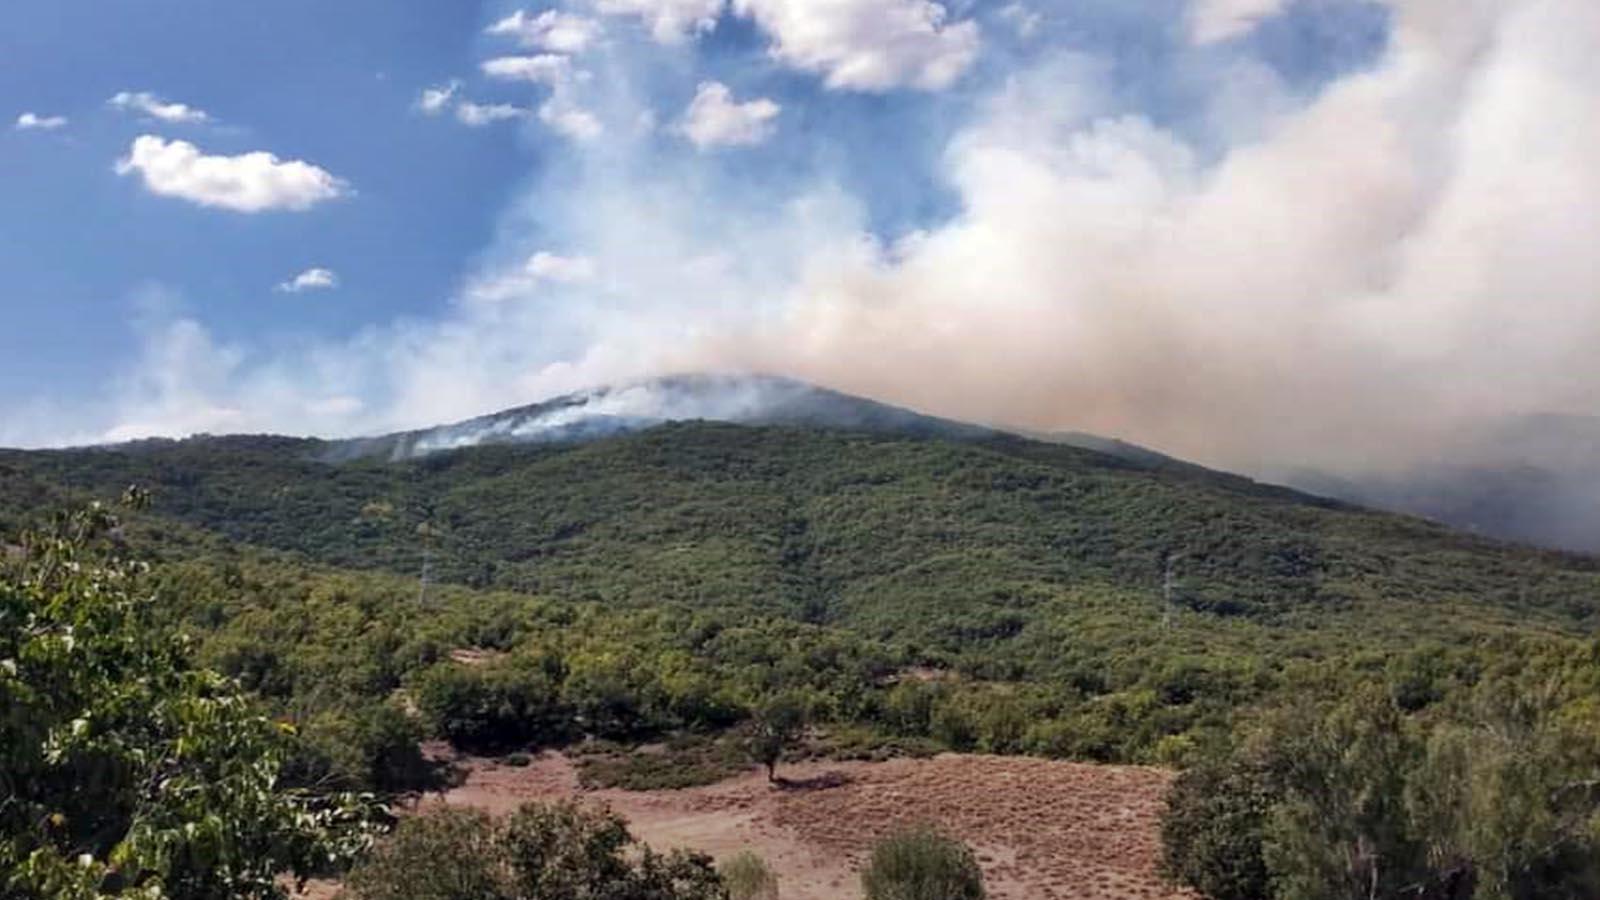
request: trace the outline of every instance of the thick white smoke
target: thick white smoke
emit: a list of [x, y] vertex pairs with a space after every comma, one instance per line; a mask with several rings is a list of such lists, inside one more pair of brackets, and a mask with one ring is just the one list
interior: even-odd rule
[[1600, 5], [1583, 0], [1406, 0], [1396, 3], [1393, 45], [1376, 69], [1338, 81], [1313, 102], [1263, 125], [1261, 138], [1234, 146], [1214, 165], [1201, 164], [1196, 151], [1142, 119], [1100, 114], [1094, 95], [1062, 103], [1062, 84], [1083, 84], [1065, 64], [1018, 76], [951, 146], [948, 168], [965, 210], [954, 223], [896, 246], [834, 256], [807, 269], [772, 320], [708, 340], [705, 361], [772, 369], [959, 417], [1115, 434], [1207, 461], [1249, 469], [1283, 459], [1349, 468], [1407, 461], [1468, 422], [1539, 411], [1600, 412], [1600, 251], [1600, 51]]
[[[116, 433], [236, 429], [347, 433], [434, 424], [616, 379], [699, 369], [774, 372], [952, 417], [1045, 430], [1076, 429], [1122, 437], [1205, 462], [1249, 470], [1286, 460], [1348, 469], [1408, 463], [1472, 423], [1537, 411], [1600, 413], [1600, 252], [1600, 5], [1590, 0], [1392, 0], [1393, 31], [1381, 60], [1305, 99], [1281, 87], [1266, 68], [1210, 43], [1226, 72], [1204, 112], [1220, 139], [1202, 147], [1123, 104], [1101, 61], [1082, 52], [1035, 58], [1000, 79], [943, 150], [943, 175], [961, 210], [944, 225], [888, 242], [868, 236], [864, 204], [827, 178], [792, 194], [780, 208], [706, 179], [698, 155], [644, 156], [652, 141], [622, 138], [649, 125], [638, 72], [625, 59], [592, 60], [596, 107], [609, 139], [579, 152], [514, 204], [489, 268], [467, 286], [444, 320], [379, 326], [351, 340], [264, 358], [214, 346], [183, 320], [153, 336], [147, 370], [121, 387]], [[1276, 3], [1196, 3], [1196, 43], [1235, 38]], [[558, 280], [529, 259], [582, 260]]]

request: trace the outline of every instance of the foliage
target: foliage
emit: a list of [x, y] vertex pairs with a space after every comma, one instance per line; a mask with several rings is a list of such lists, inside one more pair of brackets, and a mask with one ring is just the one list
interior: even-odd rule
[[768, 699], [759, 706], [747, 727], [747, 747], [752, 758], [766, 767], [769, 781], [776, 781], [776, 766], [788, 749], [800, 739], [806, 725], [807, 713], [803, 700], [793, 695], [785, 694]]
[[630, 748], [608, 742], [595, 742], [574, 748], [580, 782], [586, 788], [619, 788], [627, 790], [671, 790], [713, 784], [739, 774], [747, 769], [749, 760], [745, 747], [739, 742], [723, 737], [690, 734], [674, 736], [658, 747]]
[[724, 900], [728, 895], [708, 857], [678, 852], [665, 856], [637, 846], [620, 818], [608, 812], [591, 812], [571, 804], [546, 805], [528, 804], [501, 821], [480, 813], [445, 807], [407, 820], [350, 873], [347, 890], [357, 900], [544, 900], [548, 898], [592, 898], [596, 900]]
[[729, 900], [779, 900], [779, 878], [756, 852], [745, 850], [723, 862], [718, 868], [728, 891]]
[[1305, 711], [1276, 713], [1228, 755], [1185, 772], [1173, 792], [1163, 828], [1168, 871], [1217, 900], [1278, 897], [1290, 900], [1343, 900], [1347, 898], [1433, 898], [1440, 900], [1510, 900], [1593, 897], [1600, 886], [1600, 794], [1595, 787], [1600, 765], [1600, 744], [1589, 686], [1546, 682], [1542, 690], [1527, 692], [1495, 681], [1481, 688], [1458, 714], [1440, 721], [1408, 716], [1392, 695], [1368, 688], [1320, 713]]
[[594, 444], [480, 448], [405, 462], [328, 462], [326, 444], [278, 438], [212, 438], [71, 451], [0, 453], [0, 546], [43, 508], [138, 481], [153, 486], [153, 507], [127, 518], [120, 538], [152, 562], [138, 616], [151, 633], [179, 627], [195, 636], [195, 659], [236, 681], [299, 738], [282, 736], [280, 787], [419, 790], [433, 777], [414, 750], [418, 734], [443, 737], [472, 752], [518, 752], [592, 738], [633, 746], [679, 735], [701, 748], [592, 756], [585, 778], [643, 785], [717, 777], [772, 697], [794, 698], [830, 752], [866, 758], [954, 749], [1186, 766], [1167, 824], [1169, 868], [1218, 897], [1323, 896], [1330, 890], [1492, 897], [1593, 896], [1595, 735], [1600, 734], [1600, 666], [1589, 640], [1600, 619], [1600, 561], [1492, 543], [1414, 519], [1378, 514], [1198, 469], [1139, 465], [1047, 443], [685, 423]]
[[874, 846], [867, 868], [862, 873], [863, 889], [867, 900], [981, 900], [985, 896], [982, 875], [973, 853], [965, 845], [926, 826], [916, 826], [889, 836]]
[[466, 749], [485, 750], [561, 743], [569, 733], [571, 716], [560, 700], [558, 687], [549, 674], [533, 666], [501, 662], [484, 666], [467, 666], [445, 663], [424, 672], [417, 681], [416, 702], [437, 733]]
[[20, 561], [0, 568], [0, 872], [5, 896], [22, 898], [112, 896], [190, 898], [283, 896], [280, 874], [305, 875], [344, 860], [366, 843], [376, 812], [359, 798], [285, 789], [279, 772], [293, 742], [286, 730], [258, 713], [233, 683], [212, 672], [190, 666], [184, 643], [155, 623], [141, 566], [115, 559], [111, 541], [117, 520], [97, 506], [58, 518], [51, 531], [25, 537]]

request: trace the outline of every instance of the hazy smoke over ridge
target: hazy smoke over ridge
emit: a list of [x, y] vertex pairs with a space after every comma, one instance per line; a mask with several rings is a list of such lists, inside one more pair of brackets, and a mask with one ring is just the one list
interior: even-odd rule
[[776, 321], [708, 343], [708, 360], [768, 367], [951, 415], [1054, 428], [1069, 424], [1235, 467], [1286, 458], [1330, 464], [1403, 459], [1446, 431], [1476, 419], [1545, 409], [1595, 413], [1600, 321], [1600, 171], [1600, 6], [1578, 0], [1467, 2], [1398, 2], [1392, 47], [1376, 69], [1335, 83], [1313, 103], [1265, 125], [1263, 139], [1237, 146], [1211, 167], [1177, 139], [1136, 118], [1099, 117], [1091, 95], [1079, 109], [1061, 106], [1058, 77], [1021, 76], [954, 142], [948, 164], [966, 208], [957, 222], [888, 250], [869, 251], [808, 270]]
[[[1458, 428], [1529, 411], [1600, 413], [1600, 252], [1600, 6], [1589, 0], [1390, 0], [1393, 33], [1379, 61], [1302, 99], [1260, 64], [1217, 48], [1208, 119], [1219, 138], [1205, 142], [1164, 127], [1122, 100], [1109, 68], [1090, 52], [1032, 55], [997, 77], [942, 149], [942, 174], [961, 211], [946, 223], [890, 241], [869, 237], [865, 205], [828, 177], [793, 190], [780, 210], [704, 175], [694, 154], [657, 157], [649, 140], [602, 142], [547, 174], [509, 213], [493, 260], [439, 322], [393, 324], [300, 353], [262, 359], [213, 342], [187, 318], [151, 332], [145, 366], [119, 387], [116, 436], [197, 431], [369, 432], [448, 421], [607, 381], [669, 371], [746, 369], [788, 375], [951, 417], [1044, 430], [1077, 429], [1126, 438], [1204, 462], [1249, 470], [1283, 460], [1350, 468], [1411, 462]], [[641, 119], [644, 73], [615, 54], [594, 61], [591, 104], [616, 136]], [[1276, 3], [1206, 3], [1221, 19], [1196, 40], [1220, 40], [1273, 11]], [[566, 254], [560, 280], [526, 261], [545, 252]]]

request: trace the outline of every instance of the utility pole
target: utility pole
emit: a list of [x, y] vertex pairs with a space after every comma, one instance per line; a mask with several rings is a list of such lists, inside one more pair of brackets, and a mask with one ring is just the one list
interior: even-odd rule
[[1174, 598], [1176, 583], [1177, 562], [1185, 556], [1182, 552], [1168, 555], [1165, 561], [1165, 569], [1163, 581], [1163, 600], [1164, 606], [1162, 626], [1164, 630], [1170, 629], [1173, 612], [1175, 605]]
[[433, 527], [427, 522], [423, 522], [417, 530], [422, 541], [423, 551], [423, 561], [419, 584], [419, 608], [426, 608], [426, 596], [431, 570], [431, 553], [433, 538], [435, 533]]

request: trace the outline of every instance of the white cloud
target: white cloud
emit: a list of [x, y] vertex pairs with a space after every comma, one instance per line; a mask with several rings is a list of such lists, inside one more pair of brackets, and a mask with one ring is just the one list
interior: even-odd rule
[[592, 259], [585, 257], [567, 257], [540, 250], [530, 258], [525, 267], [528, 274], [535, 278], [569, 284], [591, 281], [596, 276], [596, 268]]
[[530, 111], [524, 108], [507, 104], [479, 104], [471, 101], [463, 100], [456, 105], [455, 112], [458, 121], [470, 127], [482, 127], [499, 122], [524, 118], [530, 115]]
[[654, 39], [665, 44], [679, 43], [688, 37], [713, 30], [726, 5], [726, 0], [595, 0], [596, 9], [603, 14], [620, 16], [625, 15], [641, 18], [649, 28]]
[[285, 161], [270, 153], [260, 151], [234, 156], [208, 156], [187, 141], [168, 141], [158, 136], [144, 135], [135, 139], [127, 156], [117, 162], [116, 171], [121, 175], [138, 174], [148, 190], [155, 194], [183, 199], [198, 205], [248, 213], [276, 210], [304, 211], [320, 203], [348, 194], [348, 184], [315, 165], [299, 160]]
[[[796, 69], [820, 73], [829, 87], [846, 90], [883, 91], [906, 87], [927, 90], [943, 90], [960, 77], [975, 61], [981, 43], [976, 21], [951, 22], [945, 5], [931, 0], [731, 0], [734, 12], [753, 21], [772, 41], [770, 52], [774, 58]], [[671, 44], [713, 29], [730, 0], [593, 0], [603, 14], [637, 16], [645, 21], [657, 41]]]
[[427, 115], [437, 115], [445, 111], [453, 101], [461, 86], [461, 82], [457, 80], [451, 80], [445, 84], [424, 89], [420, 94], [414, 105], [417, 110]]
[[16, 130], [55, 130], [68, 125], [68, 119], [63, 116], [41, 116], [31, 112], [23, 112], [16, 121], [15, 126]]
[[1210, 44], [1230, 39], [1248, 33], [1260, 22], [1279, 13], [1287, 0], [1195, 0], [1190, 12], [1190, 31], [1192, 39], [1198, 44]]
[[540, 287], [547, 285], [574, 286], [590, 284], [597, 278], [597, 268], [593, 259], [585, 256], [566, 256], [542, 250], [535, 253], [519, 265], [508, 270], [496, 272], [474, 280], [466, 289], [465, 296], [469, 302], [477, 304], [498, 304], [534, 296]]
[[316, 267], [302, 272], [293, 278], [278, 285], [275, 290], [282, 293], [300, 293], [310, 291], [334, 289], [339, 286], [339, 279], [336, 273], [326, 268]]
[[1022, 2], [1013, 2], [1002, 8], [1000, 12], [1000, 17], [1009, 23], [1016, 31], [1019, 37], [1026, 39], [1033, 37], [1044, 23], [1043, 15]]
[[501, 80], [525, 81], [550, 86], [568, 83], [573, 77], [570, 57], [556, 54], [542, 54], [531, 56], [513, 56], [490, 59], [480, 65], [485, 76]]
[[604, 126], [595, 114], [579, 105], [569, 96], [570, 91], [559, 88], [538, 110], [538, 118], [553, 130], [575, 140], [588, 141], [597, 138], [604, 133]]
[[733, 0], [735, 11], [754, 20], [773, 40], [770, 51], [774, 58], [797, 69], [820, 73], [830, 88], [865, 91], [884, 91], [905, 87], [936, 91], [950, 86], [974, 63], [980, 47], [979, 25], [972, 21], [950, 22], [944, 5], [924, 0]]
[[182, 103], [169, 102], [149, 92], [132, 92], [122, 91], [110, 98], [107, 105], [125, 112], [144, 115], [169, 124], [198, 124], [210, 121], [211, 117], [204, 111]]
[[532, 17], [521, 9], [495, 23], [486, 30], [489, 35], [513, 37], [523, 47], [560, 53], [575, 54], [584, 52], [602, 33], [600, 23], [594, 19], [557, 10], [551, 9]]
[[741, 102], [734, 101], [730, 89], [720, 82], [709, 81], [701, 83], [686, 112], [680, 127], [683, 134], [700, 149], [724, 146], [748, 146], [762, 143], [774, 133], [781, 106], [769, 99], [764, 98]]
[[480, 67], [486, 76], [503, 80], [524, 81], [551, 87], [551, 95], [537, 108], [537, 115], [541, 122], [556, 132], [579, 141], [593, 140], [604, 132], [604, 126], [594, 113], [583, 106], [575, 95], [576, 86], [588, 80], [589, 72], [573, 70], [570, 57], [557, 54], [501, 57], [485, 61]]

